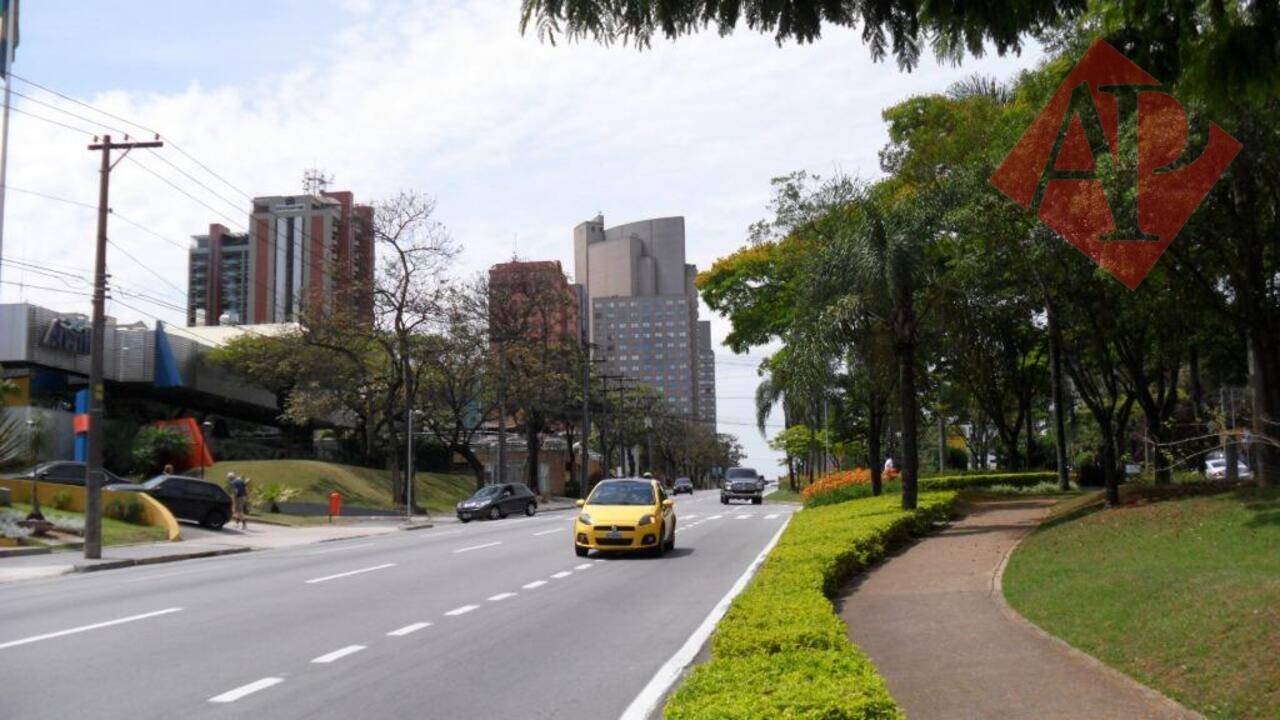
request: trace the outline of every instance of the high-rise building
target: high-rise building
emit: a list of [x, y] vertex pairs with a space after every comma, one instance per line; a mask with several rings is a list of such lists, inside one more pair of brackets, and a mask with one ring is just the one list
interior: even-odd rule
[[494, 265], [489, 269], [490, 332], [498, 335], [515, 334], [521, 337], [510, 339], [537, 342], [545, 340], [554, 345], [579, 342], [579, 328], [578, 295], [567, 281], [559, 261], [513, 261]]
[[357, 316], [372, 322], [371, 286], [374, 274], [373, 208], [355, 203], [351, 192], [328, 192], [322, 190], [315, 194], [255, 197], [247, 234], [233, 234], [220, 225], [211, 225], [209, 235], [196, 236], [190, 253], [188, 325], [280, 323], [298, 320], [304, 308], [331, 310], [339, 305], [355, 309]]
[[656, 218], [605, 229], [603, 216], [599, 215], [574, 229], [575, 280], [584, 287], [589, 300], [588, 333], [608, 374], [619, 374], [660, 391], [678, 416], [715, 426], [715, 368], [708, 323], [705, 335], [699, 329], [695, 266], [686, 263], [684, 217]]

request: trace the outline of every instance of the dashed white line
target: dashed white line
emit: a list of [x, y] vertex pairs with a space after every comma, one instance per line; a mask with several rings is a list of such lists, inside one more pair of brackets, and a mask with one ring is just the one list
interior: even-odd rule
[[714, 515], [706, 518], [704, 519], [709, 520], [717, 520], [722, 518], [724, 516], [720, 515]]
[[544, 580], [538, 580], [526, 584], [521, 587], [524, 589], [535, 589], [548, 583]]
[[583, 570], [588, 569], [592, 567], [592, 563], [584, 563], [579, 565], [575, 566], [574, 570]]
[[396, 566], [396, 563], [387, 563], [379, 565], [331, 575], [315, 578], [305, 581], [308, 584], [314, 584], [365, 573]]
[[764, 519], [775, 519], [779, 517], [779, 513], [772, 513], [764, 516]]
[[386, 633], [387, 636], [396, 637], [404, 636], [430, 626], [431, 622], [417, 622]]
[[568, 576], [572, 574], [572, 571], [560, 571], [549, 576], [555, 579], [561, 579]]
[[117, 619], [68, 629], [7, 642], [0, 644], [0, 649], [4, 649], [36, 642], [121, 624], [178, 612], [183, 609], [179, 607], [173, 607], [157, 611], [135, 615]]
[[502, 541], [495, 541], [493, 542], [487, 543], [456, 549], [452, 551], [455, 553], [460, 553], [501, 545]]
[[310, 663], [317, 664], [328, 664], [347, 656], [366, 649], [365, 645], [350, 645], [312, 659]]
[[513, 597], [518, 594], [514, 592], [504, 592], [488, 597], [487, 600], [491, 602], [497, 602]]
[[267, 677], [239, 687], [208, 699], [208, 702], [215, 703], [230, 703], [250, 694], [273, 686], [282, 682], [284, 678], [274, 677]]
[[478, 605], [466, 605], [459, 607], [445, 613], [446, 616], [459, 616], [470, 612], [478, 608]]
[[740, 514], [736, 516], [735, 515], [735, 519], [749, 519], [754, 517], [754, 515], [750, 514]]
[[561, 532], [564, 528], [554, 528], [552, 529], [533, 533], [534, 536], [541, 536]]
[[305, 553], [305, 555], [312, 556], [344, 551], [372, 546], [374, 543], [361, 543], [318, 550], [311, 552]]

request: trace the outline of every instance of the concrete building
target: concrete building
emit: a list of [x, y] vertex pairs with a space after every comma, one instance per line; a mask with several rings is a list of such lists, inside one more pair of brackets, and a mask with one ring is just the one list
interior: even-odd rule
[[696, 267], [686, 263], [684, 217], [657, 218], [606, 228], [600, 215], [574, 229], [575, 280], [584, 287], [589, 304], [588, 333], [608, 374], [620, 374], [661, 391], [676, 415], [715, 426], [714, 385], [714, 360], [708, 324], [704, 335], [699, 329], [698, 298], [694, 284]]
[[536, 342], [545, 338], [553, 344], [579, 343], [579, 302], [577, 292], [568, 282], [559, 261], [513, 261], [494, 265], [489, 269], [490, 321], [491, 331], [499, 336], [508, 333], [519, 333], [525, 340]]
[[374, 274], [373, 208], [356, 204], [350, 191], [322, 192], [315, 194], [257, 197], [253, 202], [248, 234], [232, 234], [222, 225], [211, 225], [208, 235], [194, 236], [189, 258], [188, 326], [296, 322], [304, 307], [331, 310], [339, 305], [353, 306], [359, 316], [372, 322], [372, 303], [368, 290]]

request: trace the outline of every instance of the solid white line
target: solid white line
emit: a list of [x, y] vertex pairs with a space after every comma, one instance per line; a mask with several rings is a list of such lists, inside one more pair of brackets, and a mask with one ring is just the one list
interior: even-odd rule
[[387, 636], [397, 637], [404, 636], [430, 626], [431, 622], [417, 622], [386, 633]]
[[161, 610], [83, 626], [2, 643], [0, 643], [0, 649], [4, 649], [45, 640], [140, 620], [181, 611], [180, 606]]
[[503, 592], [490, 597], [486, 599], [492, 602], [496, 602], [504, 600], [517, 595], [517, 593], [513, 592]]
[[533, 533], [534, 536], [541, 536], [554, 533], [561, 532], [563, 528], [557, 528], [553, 529], [539, 532]]
[[262, 690], [283, 682], [283, 678], [275, 677], [267, 677], [239, 687], [208, 699], [208, 702], [215, 703], [230, 703], [252, 693]]
[[326, 549], [318, 550], [304, 554], [310, 556], [319, 555], [372, 546], [374, 543], [357, 543], [359, 544], [347, 545]]
[[480, 607], [476, 605], [465, 605], [445, 613], [446, 616], [459, 616], [470, 612]]
[[548, 583], [544, 580], [538, 580], [529, 583], [522, 586], [523, 589], [534, 589], [542, 586]]
[[584, 563], [579, 565], [575, 566], [574, 570], [583, 570], [588, 569], [592, 567], [592, 563]]
[[680, 677], [684, 670], [695, 658], [736, 596], [742, 591], [776, 544], [789, 523], [789, 517], [725, 595], [713, 608], [703, 622], [667, 662], [662, 666], [621, 715], [619, 720], [646, 720]]
[[337, 574], [315, 578], [305, 581], [308, 584], [313, 584], [369, 572], [396, 566], [396, 563], [387, 563], [379, 565], [355, 570]]
[[568, 576], [572, 574], [572, 571], [562, 571], [553, 574], [549, 576], [555, 579], [560, 579]]
[[317, 664], [324, 664], [331, 663], [337, 660], [360, 651], [367, 648], [363, 645], [350, 645], [312, 659], [310, 663]]
[[501, 540], [487, 543], [453, 550], [454, 553], [460, 553], [496, 546], [502, 544]]

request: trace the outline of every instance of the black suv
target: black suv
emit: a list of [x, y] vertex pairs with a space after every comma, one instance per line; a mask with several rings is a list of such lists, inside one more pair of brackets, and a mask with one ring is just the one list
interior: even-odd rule
[[161, 474], [143, 483], [112, 486], [113, 490], [145, 492], [166, 507], [176, 518], [195, 521], [206, 527], [219, 529], [230, 519], [232, 503], [230, 496], [219, 485], [192, 477]]
[[721, 504], [728, 504], [731, 499], [748, 499], [754, 504], [761, 504], [763, 500], [763, 494], [764, 480], [753, 468], [729, 468], [721, 485]]
[[676, 494], [684, 493], [693, 494], [694, 492], [694, 488], [691, 480], [687, 477], [680, 477], [674, 481], [671, 493]]

